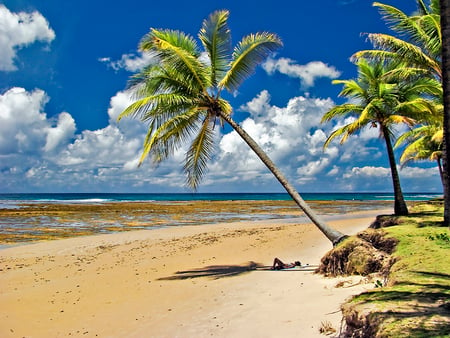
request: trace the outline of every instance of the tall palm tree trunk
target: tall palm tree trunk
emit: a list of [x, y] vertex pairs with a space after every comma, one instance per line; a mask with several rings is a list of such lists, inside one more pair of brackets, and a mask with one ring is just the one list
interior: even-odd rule
[[384, 137], [386, 144], [391, 171], [391, 175], [393, 184], [395, 202], [394, 203], [394, 211], [395, 215], [408, 215], [408, 209], [406, 204], [404, 198], [402, 191], [398, 172], [394, 153], [389, 131], [385, 126], [382, 126], [383, 137]]
[[438, 157], [437, 159], [437, 163], [440, 176], [441, 182], [444, 188], [444, 177], [442, 161], [442, 157]]
[[271, 171], [295, 202], [319, 229], [333, 244], [335, 246], [348, 236], [328, 226], [309, 206], [303, 199], [292, 185], [288, 181], [286, 178], [262, 149], [250, 136], [246, 131], [239, 126], [229, 115], [221, 113], [221, 117], [230, 124], [230, 125], [242, 138], [256, 154], [267, 167]]
[[450, 5], [448, 0], [440, 0], [441, 25], [442, 41], [442, 63], [443, 85], [444, 109], [444, 117], [443, 132], [444, 136], [443, 149], [443, 168], [444, 166], [443, 174], [444, 196], [444, 224], [450, 227], [450, 179], [449, 175], [450, 167]]

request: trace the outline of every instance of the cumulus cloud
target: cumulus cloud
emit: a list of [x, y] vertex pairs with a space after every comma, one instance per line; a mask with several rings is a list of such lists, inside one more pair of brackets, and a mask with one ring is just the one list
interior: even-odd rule
[[[291, 98], [285, 107], [278, 107], [270, 104], [270, 94], [266, 91], [262, 91], [257, 97], [239, 108], [251, 115], [240, 124], [248, 133], [286, 174], [297, 180], [298, 176], [312, 176], [326, 167], [329, 155], [323, 152], [322, 147], [326, 132], [320, 129], [320, 119], [324, 112], [332, 107], [333, 103], [330, 99], [320, 99], [300, 97]], [[251, 180], [258, 175], [265, 175], [267, 171], [261, 162], [234, 131], [224, 135], [221, 139], [217, 165], [221, 167], [220, 172], [239, 173], [253, 173], [250, 175], [241, 175]], [[262, 178], [273, 181], [273, 177], [267, 175], [259, 178], [256, 182], [261, 183]], [[314, 167], [315, 161], [319, 164]], [[215, 167], [214, 172], [219, 171]]]
[[22, 88], [12, 88], [0, 96], [0, 185], [4, 191], [18, 191], [23, 186], [33, 190], [46, 191], [50, 190], [79, 191], [111, 191], [136, 189], [144, 189], [154, 187], [167, 191], [171, 186], [178, 188], [183, 186], [184, 177], [180, 172], [180, 163], [184, 156], [185, 149], [180, 149], [173, 158], [157, 168], [153, 168], [145, 163], [141, 168], [137, 167], [146, 131], [146, 125], [136, 120], [124, 119], [117, 125], [116, 120], [117, 116], [131, 101], [128, 92], [119, 92], [111, 98], [109, 110], [110, 124], [98, 130], [84, 130], [75, 135], [76, 128], [74, 119], [69, 113], [63, 112], [54, 117], [47, 117], [44, 108], [49, 99], [45, 92], [39, 89], [29, 92]]
[[330, 161], [328, 158], [322, 158], [315, 161], [310, 161], [305, 164], [297, 169], [297, 173], [302, 177], [313, 177], [320, 173], [329, 165]]
[[347, 178], [351, 177], [360, 176], [370, 178], [374, 177], [377, 178], [390, 177], [390, 170], [389, 168], [379, 167], [370, 166], [366, 166], [364, 167], [356, 167], [352, 168], [350, 173], [347, 173], [342, 177]]
[[50, 28], [47, 20], [37, 11], [30, 13], [22, 12], [14, 13], [4, 6], [0, 4], [0, 71], [12, 71], [17, 70], [17, 66], [14, 63], [17, 51], [22, 48], [37, 41], [40, 41], [50, 43], [55, 37], [55, 32]]
[[123, 69], [132, 72], [136, 72], [142, 69], [146, 66], [154, 62], [155, 62], [155, 58], [149, 53], [142, 53], [138, 55], [130, 53], [131, 54], [123, 54], [120, 60], [113, 60], [109, 57], [104, 57], [99, 59], [99, 61], [106, 64], [113, 69], [117, 71]]
[[399, 171], [400, 176], [403, 178], [409, 178], [414, 179], [418, 177], [425, 178], [427, 178], [438, 175], [438, 170], [437, 166], [435, 166], [431, 168], [410, 167], [405, 167], [400, 170]]
[[84, 166], [89, 168], [109, 166], [120, 166], [137, 156], [141, 143], [136, 138], [130, 139], [126, 138], [122, 132], [116, 127], [110, 125], [102, 129], [93, 131], [87, 130], [83, 131], [76, 139], [73, 143], [69, 144], [67, 148], [59, 155], [58, 163], [62, 165], [85, 164]]
[[35, 90], [29, 93], [22, 88], [15, 87], [10, 89], [2, 95], [0, 95], [0, 154], [29, 153], [38, 151], [45, 146], [47, 135], [43, 130], [50, 130], [51, 126], [46, 115], [42, 110], [43, 106], [47, 103], [48, 99], [47, 95], [41, 90]]
[[[172, 158], [156, 167], [145, 161], [142, 167], [137, 167], [147, 126], [139, 121], [126, 118], [117, 123], [117, 117], [131, 102], [130, 94], [126, 91], [119, 92], [111, 98], [107, 113], [110, 120], [109, 125], [97, 130], [84, 130], [76, 134], [75, 120], [67, 111], [53, 117], [48, 117], [44, 109], [49, 99], [45, 92], [39, 89], [29, 92], [22, 88], [13, 88], [0, 96], [0, 185], [4, 191], [18, 191], [22, 187], [36, 191], [154, 191], [181, 191], [186, 178], [181, 170], [187, 147], [179, 149]], [[241, 122], [242, 126], [268, 154], [291, 182], [306, 191], [328, 191], [375, 190], [384, 191], [390, 189], [390, 169], [371, 163], [378, 148], [370, 148], [364, 139], [352, 138], [343, 146], [331, 145], [326, 150], [322, 149], [323, 143], [333, 126], [319, 124], [322, 114], [333, 106], [332, 100], [303, 97], [293, 97], [282, 107], [271, 104], [271, 97], [268, 91], [264, 91], [239, 108], [248, 113], [248, 118]], [[260, 160], [234, 131], [224, 133], [216, 130], [217, 151], [213, 156], [201, 188], [216, 191], [276, 191], [282, 188]], [[439, 179], [436, 169], [405, 168], [399, 173], [403, 179], [418, 185], [419, 179], [432, 180]], [[348, 160], [342, 157], [350, 153]]]
[[43, 150], [47, 152], [56, 150], [60, 146], [68, 143], [74, 136], [76, 129], [75, 121], [70, 114], [66, 112], [62, 112], [58, 117], [57, 126], [48, 128], [44, 131], [47, 133], [46, 142]]
[[316, 79], [319, 78], [324, 77], [333, 79], [339, 77], [341, 73], [334, 67], [326, 64], [320, 61], [314, 61], [310, 62], [305, 65], [299, 65], [295, 63], [295, 61], [288, 58], [281, 58], [277, 59], [269, 58], [263, 63], [262, 67], [268, 74], [272, 74], [276, 72], [295, 78], [299, 78], [304, 89], [313, 87]]

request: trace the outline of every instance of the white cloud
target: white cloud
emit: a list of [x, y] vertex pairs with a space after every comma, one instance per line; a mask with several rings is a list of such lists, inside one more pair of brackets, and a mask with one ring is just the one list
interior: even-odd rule
[[377, 178], [390, 177], [391, 172], [389, 168], [379, 167], [370, 166], [367, 166], [363, 167], [356, 167], [352, 168], [350, 173], [348, 173], [344, 174], [344, 178], [359, 176], [370, 178], [372, 177]]
[[130, 54], [123, 54], [120, 60], [113, 61], [110, 57], [104, 57], [99, 59], [99, 61], [105, 63], [112, 68], [117, 71], [123, 69], [132, 72], [136, 72], [142, 69], [146, 66], [156, 61], [153, 55], [149, 53], [141, 53], [140, 55]]
[[438, 170], [437, 166], [430, 168], [411, 167], [407, 166], [409, 167], [404, 167], [400, 170], [399, 168], [399, 174], [402, 178], [409, 179], [407, 178], [414, 179], [418, 177], [422, 178], [429, 178], [437, 175], [438, 174]]
[[297, 169], [297, 173], [302, 177], [311, 177], [315, 176], [320, 173], [329, 165], [330, 161], [328, 158], [321, 158], [321, 159], [314, 161], [310, 161], [306, 164], [302, 166]]
[[[64, 185], [64, 180], [73, 180], [75, 176], [85, 180], [84, 184], [94, 177], [104, 175], [104, 171], [98, 169], [105, 167], [123, 168], [126, 163], [130, 163], [138, 157], [143, 137], [142, 128], [137, 135], [125, 134], [116, 126], [110, 125], [100, 130], [92, 131], [86, 130], [75, 136], [75, 121], [69, 113], [63, 112], [53, 118], [48, 118], [43, 109], [48, 100], [46, 93], [39, 89], [29, 92], [22, 88], [12, 88], [0, 96], [0, 156], [2, 160], [2, 166], [9, 168], [8, 174], [14, 177], [20, 183], [20, 175], [32, 181], [31, 185], [39, 184], [33, 180], [39, 178], [39, 182], [46, 182], [52, 186], [58, 182]], [[123, 101], [119, 92], [117, 99], [112, 100], [112, 104], [120, 105]], [[109, 111], [114, 112], [117, 107], [111, 106]], [[139, 130], [134, 126], [134, 131]], [[126, 170], [130, 170], [129, 164]]]
[[[43, 90], [26, 91], [22, 88], [13, 88], [0, 96], [0, 185], [4, 191], [17, 191], [21, 187], [36, 191], [153, 191], [178, 191], [183, 190], [185, 179], [182, 169], [186, 148], [179, 149], [174, 156], [157, 167], [151, 166], [147, 159], [141, 167], [137, 168], [146, 131], [146, 125], [133, 119], [124, 119], [116, 124], [116, 118], [131, 101], [128, 91], [119, 92], [111, 98], [108, 113], [111, 122], [106, 127], [96, 130], [85, 130], [75, 135], [75, 121], [69, 113], [63, 112], [49, 119], [43, 109], [49, 99]], [[380, 152], [378, 148], [371, 148], [360, 138], [351, 138], [342, 146], [331, 146], [323, 151], [323, 142], [333, 126], [320, 124], [321, 115], [335, 104], [329, 99], [294, 97], [283, 107], [272, 105], [268, 91], [264, 91], [240, 108], [251, 115], [240, 123], [244, 128], [273, 160], [290, 181], [305, 191], [327, 191], [376, 190], [383, 191], [390, 189], [390, 170], [376, 164], [372, 165], [373, 157]], [[201, 189], [216, 191], [280, 191], [281, 187], [270, 172], [237, 134], [232, 131], [224, 134], [218, 132], [216, 136], [217, 148], [209, 166], [209, 171], [201, 185]], [[407, 168], [400, 172], [401, 178], [420, 187], [419, 179], [436, 181], [438, 174], [436, 169]], [[348, 159], [342, 157], [351, 154]]]
[[43, 109], [49, 99], [44, 91], [40, 90], [29, 92], [22, 88], [13, 88], [0, 96], [0, 152], [1, 164], [0, 187], [5, 191], [16, 191], [25, 186], [27, 191], [53, 191], [57, 190], [70, 191], [129, 191], [135, 187], [139, 189], [147, 189], [151, 187], [166, 191], [171, 187], [178, 188], [183, 187], [184, 177], [180, 169], [180, 163], [184, 156], [184, 148], [177, 151], [174, 157], [156, 168], [151, 168], [146, 161], [142, 167], [137, 168], [146, 131], [146, 125], [133, 119], [124, 119], [117, 125], [116, 120], [117, 116], [130, 102], [128, 92], [119, 92], [112, 97], [108, 111], [110, 124], [98, 130], [85, 130], [75, 136], [75, 121], [69, 113], [65, 112], [49, 119]]
[[46, 118], [46, 114], [42, 112], [42, 108], [47, 103], [48, 99], [45, 93], [41, 90], [36, 90], [32, 92], [27, 92], [22, 88], [15, 87], [0, 95], [0, 154], [27, 153], [33, 152], [41, 148], [45, 145], [46, 135], [41, 131], [49, 127]]
[[[266, 91], [262, 91], [258, 96], [239, 108], [251, 115], [240, 124], [282, 170], [287, 175], [297, 180], [297, 175], [310, 176], [326, 168], [330, 155], [323, 152], [322, 147], [326, 132], [320, 128], [320, 119], [324, 112], [332, 107], [333, 103], [330, 99], [317, 99], [301, 97], [292, 98], [285, 107], [271, 106], [270, 101], [270, 94]], [[241, 178], [253, 179], [258, 176], [257, 184], [262, 184], [262, 180], [274, 182], [272, 175], [266, 175], [267, 169], [234, 131], [222, 136], [220, 141], [218, 159], [212, 171], [226, 173], [231, 177], [237, 175]]]
[[46, 130], [47, 133], [46, 142], [44, 149], [46, 152], [53, 151], [60, 146], [68, 143], [74, 136], [76, 129], [75, 122], [71, 115], [66, 112], [62, 112], [58, 118], [57, 125]]
[[137, 156], [141, 146], [141, 141], [136, 138], [129, 139], [116, 127], [110, 125], [102, 129], [92, 131], [86, 130], [77, 136], [76, 140], [65, 149], [61, 153], [55, 161], [59, 164], [64, 165], [83, 164], [84, 167], [91, 168], [117, 166], [122, 167], [124, 163], [129, 161]]
[[276, 71], [287, 76], [300, 79], [304, 89], [314, 86], [314, 83], [317, 78], [324, 77], [333, 79], [339, 77], [341, 73], [334, 67], [326, 64], [320, 61], [314, 61], [310, 62], [305, 65], [299, 65], [295, 63], [295, 61], [288, 58], [283, 58], [275, 59], [269, 58], [262, 65], [263, 69], [269, 74], [275, 73]]
[[122, 120], [118, 123], [117, 119], [122, 112], [130, 105], [133, 103], [132, 96], [128, 90], [117, 92], [110, 100], [110, 105], [108, 109], [109, 123], [111, 126], [115, 126], [128, 138], [134, 138], [145, 133], [146, 133], [146, 124], [139, 120], [126, 117], [121, 119]]
[[13, 13], [3, 5], [0, 5], [0, 71], [13, 71], [17, 69], [14, 63], [16, 56], [17, 50], [37, 41], [47, 42], [50, 43], [55, 37], [54, 31], [50, 28], [47, 20], [37, 11], [30, 13], [23, 12]]
[[335, 176], [339, 174], [340, 170], [338, 166], [334, 165], [332, 169], [327, 173], [327, 176]]

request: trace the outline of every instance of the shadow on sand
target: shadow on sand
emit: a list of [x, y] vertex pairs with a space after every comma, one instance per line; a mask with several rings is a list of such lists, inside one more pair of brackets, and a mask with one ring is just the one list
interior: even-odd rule
[[268, 270], [271, 271], [315, 271], [315, 267], [311, 266], [303, 266], [297, 269], [276, 270], [272, 270], [271, 266], [267, 266], [251, 261], [246, 264], [240, 265], [221, 265], [207, 266], [203, 268], [187, 270], [185, 271], [178, 271], [172, 276], [159, 278], [158, 280], [181, 280], [204, 277], [209, 277], [213, 279], [217, 279], [221, 278], [237, 276], [257, 270], [259, 271], [263, 270], [264, 271]]
[[193, 278], [205, 277], [209, 277], [215, 279], [237, 276], [238, 275], [244, 274], [263, 266], [263, 265], [251, 261], [246, 264], [242, 265], [220, 265], [208, 266], [203, 268], [195, 269], [184, 271], [177, 271], [174, 276], [158, 278], [158, 280], [181, 280]]

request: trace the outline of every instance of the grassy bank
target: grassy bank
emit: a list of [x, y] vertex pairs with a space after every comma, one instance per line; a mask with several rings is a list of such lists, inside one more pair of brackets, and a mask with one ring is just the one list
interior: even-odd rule
[[375, 280], [378, 287], [373, 290], [354, 297], [351, 301], [343, 306], [344, 317], [355, 333], [354, 337], [370, 336], [383, 337], [450, 337], [450, 233], [448, 228], [441, 226], [443, 211], [442, 204], [434, 202], [416, 205], [409, 216], [397, 218], [387, 217], [389, 223], [398, 224], [381, 229], [389, 236], [398, 239], [398, 244], [393, 254], [396, 261], [392, 266], [389, 274], [386, 280]]

